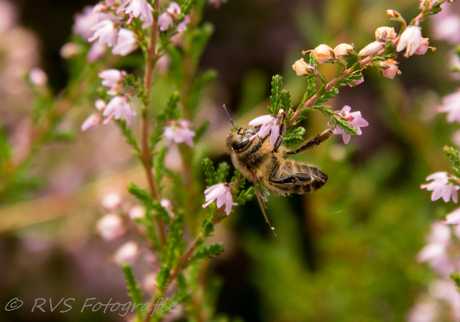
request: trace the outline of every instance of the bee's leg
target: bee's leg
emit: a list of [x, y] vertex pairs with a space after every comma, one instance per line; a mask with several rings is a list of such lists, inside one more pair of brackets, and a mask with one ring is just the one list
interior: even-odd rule
[[285, 122], [282, 122], [280, 126], [280, 135], [277, 139], [274, 146], [274, 152], [277, 152], [282, 142], [283, 142], [286, 131], [286, 126]]
[[319, 134], [314, 138], [307, 142], [302, 146], [296, 150], [291, 150], [285, 153], [288, 154], [296, 154], [304, 152], [317, 146], [321, 143], [328, 139], [332, 136], [333, 132], [333, 130], [332, 129], [328, 129]]

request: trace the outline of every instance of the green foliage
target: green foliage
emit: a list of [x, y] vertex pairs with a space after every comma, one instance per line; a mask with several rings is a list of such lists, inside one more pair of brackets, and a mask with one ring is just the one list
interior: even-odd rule
[[141, 151], [136, 138], [130, 127], [127, 126], [125, 121], [123, 120], [116, 120], [115, 122], [119, 127], [128, 144], [133, 148], [133, 154], [135, 155], [142, 160], [141, 155]]
[[[202, 223], [201, 226], [201, 232], [204, 238], [211, 236], [214, 231], [214, 225], [210, 219], [209, 218], [205, 218]], [[215, 213], [215, 210], [214, 211]]]
[[163, 123], [169, 120], [175, 120], [180, 118], [181, 114], [178, 108], [178, 104], [180, 100], [180, 94], [176, 92], [173, 92], [169, 97], [167, 104], [164, 110], [158, 115], [157, 120], [161, 123]]
[[224, 252], [224, 245], [222, 244], [214, 244], [208, 247], [204, 247], [195, 252], [195, 254], [191, 257], [190, 262], [192, 262], [203, 259], [209, 259], [214, 258]]
[[289, 147], [300, 143], [304, 141], [305, 128], [301, 127], [297, 127], [290, 133], [286, 134], [286, 135], [283, 141], [284, 144]]
[[154, 174], [154, 178], [157, 186], [161, 188], [161, 183], [162, 179], [166, 172], [166, 167], [165, 160], [168, 150], [166, 147], [161, 147], [157, 153], [155, 155], [153, 160]]
[[281, 107], [283, 102], [285, 103], [287, 99], [287, 94], [282, 94], [283, 90], [282, 91], [283, 83], [283, 79], [280, 75], [276, 75], [272, 77], [271, 87], [272, 85], [270, 100], [271, 104], [268, 108], [270, 114], [278, 115], [277, 114]]
[[255, 196], [255, 191], [254, 187], [251, 186], [246, 190], [241, 191], [234, 200], [239, 206], [243, 205], [248, 202], [252, 200]]
[[217, 171], [215, 169], [212, 162], [207, 158], [206, 158], [202, 160], [202, 164], [206, 179], [206, 184], [207, 186], [211, 186], [225, 181], [225, 180], [228, 175], [229, 167], [228, 163], [224, 162], [219, 164]]
[[454, 172], [456, 176], [460, 178], [460, 161], [458, 155], [458, 150], [452, 147], [445, 146], [444, 149], [448, 156]]
[[142, 295], [141, 290], [136, 281], [131, 268], [128, 264], [125, 264], [121, 266], [124, 273], [125, 279], [126, 284], [129, 297], [132, 299], [132, 304], [135, 308], [136, 314], [140, 319], [142, 317], [141, 306], [137, 306], [137, 304], [141, 304], [142, 302]]
[[162, 266], [159, 272], [158, 272], [156, 280], [158, 289], [162, 291], [163, 292], [167, 289], [169, 281], [171, 270], [166, 266]]
[[457, 271], [454, 271], [450, 276], [451, 280], [453, 281], [456, 286], [458, 291], [460, 292], [460, 276]]

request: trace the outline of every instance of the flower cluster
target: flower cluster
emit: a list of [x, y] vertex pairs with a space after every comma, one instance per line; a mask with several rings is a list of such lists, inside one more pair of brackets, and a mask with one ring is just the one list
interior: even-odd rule
[[422, 190], [426, 188], [429, 191], [433, 191], [431, 198], [432, 202], [433, 201], [437, 200], [442, 197], [445, 202], [450, 201], [451, 197], [456, 204], [458, 201], [458, 194], [457, 192], [460, 188], [460, 187], [451, 183], [450, 182], [448, 173], [444, 172], [438, 172], [433, 174], [432, 174], [426, 178], [427, 181], [434, 180], [427, 184], [422, 184], [421, 186]]

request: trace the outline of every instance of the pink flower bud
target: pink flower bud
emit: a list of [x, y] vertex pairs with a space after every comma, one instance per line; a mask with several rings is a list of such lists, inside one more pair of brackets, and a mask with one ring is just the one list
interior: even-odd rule
[[353, 53], [354, 49], [352, 45], [345, 43], [343, 43], [338, 45], [333, 50], [336, 57], [337, 58], [341, 59], [342, 58], [345, 56], [349, 55], [349, 51]]
[[134, 264], [138, 256], [139, 252], [139, 248], [138, 244], [133, 241], [129, 241], [120, 247], [115, 253], [113, 257], [113, 260], [117, 265], [122, 266], [123, 264], [127, 264], [132, 265]]
[[379, 27], [375, 32], [375, 37], [377, 41], [382, 41], [384, 42], [395, 39], [397, 35], [395, 32], [393, 27], [389, 27], [383, 26], [385, 27]]
[[120, 194], [116, 193], [117, 192], [113, 192], [104, 195], [101, 201], [101, 206], [107, 210], [111, 211], [114, 210], [120, 206], [122, 202], [122, 198], [121, 198]]
[[105, 109], [106, 105], [107, 105], [105, 101], [101, 99], [97, 99], [95, 102], [95, 106], [99, 111], [103, 111]]
[[69, 59], [76, 56], [77, 55], [81, 52], [81, 49], [79, 45], [75, 43], [71, 42], [69, 42], [62, 46], [60, 50], [60, 56], [65, 59]]
[[390, 9], [388, 10], [387, 11], [387, 15], [391, 18], [399, 18], [400, 16], [400, 15], [397, 11]]
[[34, 69], [33, 67], [29, 74], [29, 78], [30, 82], [38, 86], [43, 86], [47, 84], [48, 78], [46, 74], [42, 69], [35, 67]]
[[391, 59], [388, 60], [379, 62], [378, 65], [383, 67], [381, 70], [383, 76], [387, 78], [393, 79], [396, 75], [397, 74], [401, 74], [401, 73], [398, 69], [397, 63], [395, 60]]
[[101, 115], [97, 113], [93, 113], [82, 123], [81, 127], [81, 131], [84, 132], [94, 128], [100, 124], [102, 120], [102, 119]]
[[374, 41], [363, 48], [358, 54], [360, 56], [368, 56], [378, 52], [380, 50], [384, 48], [386, 43], [378, 41]]
[[101, 218], [96, 224], [96, 228], [99, 234], [104, 240], [111, 241], [119, 238], [125, 234], [126, 230], [124, 226], [123, 219], [119, 215], [113, 214], [108, 214]]
[[315, 70], [314, 67], [304, 61], [303, 57], [302, 59], [296, 61], [292, 66], [293, 70], [295, 71], [298, 76], [305, 75], [310, 75], [314, 74]]
[[117, 95], [123, 87], [124, 85], [122, 83], [126, 74], [126, 72], [117, 70], [118, 69], [110, 69], [102, 71], [98, 74], [99, 77], [103, 79], [102, 84], [103, 86], [110, 87], [110, 90], [107, 91], [107, 94], [112, 95]]
[[427, 51], [429, 47], [429, 38], [422, 38], [420, 46], [417, 49], [414, 54], [417, 55], [424, 55]]
[[[318, 46], [313, 50], [311, 50], [312, 55], [315, 57], [319, 64], [323, 64], [333, 59], [333, 57], [331, 53], [333, 50], [328, 45], [322, 44]], [[302, 54], [309, 52], [310, 51], [303, 51]]]
[[144, 218], [145, 216], [145, 208], [142, 206], [138, 206], [140, 205], [136, 206], [135, 206], [130, 209], [129, 214], [130, 219], [133, 220], [140, 218]]

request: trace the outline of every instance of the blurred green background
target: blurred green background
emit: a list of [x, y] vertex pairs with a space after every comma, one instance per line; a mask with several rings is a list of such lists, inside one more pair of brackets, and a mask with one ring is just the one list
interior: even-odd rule
[[[432, 38], [430, 44], [439, 50], [407, 59], [399, 56], [401, 75], [392, 80], [382, 78], [373, 70], [364, 71], [365, 83], [353, 88], [342, 88], [337, 98], [328, 103], [338, 111], [346, 104], [359, 111], [370, 124], [346, 146], [336, 137], [297, 158], [320, 167], [329, 177], [328, 184], [313, 194], [269, 199], [267, 213], [277, 232], [277, 239], [268, 230], [255, 200], [237, 209], [216, 233], [215, 241], [225, 242], [226, 252], [209, 265], [207, 279], [218, 278], [222, 284], [217, 301], [217, 312], [251, 322], [344, 321], [403, 321], [409, 309], [425, 291], [435, 275], [426, 265], [417, 263], [415, 257], [424, 244], [431, 223], [453, 209], [456, 205], [442, 201], [430, 202], [430, 193], [419, 188], [429, 173], [449, 170], [448, 160], [441, 149], [445, 145], [455, 145], [451, 138], [459, 125], [446, 123], [445, 116], [435, 113], [441, 97], [454, 91], [457, 85], [449, 73], [452, 45]], [[87, 297], [96, 297], [101, 301], [128, 301], [121, 270], [107, 260], [115, 246], [100, 240], [93, 226], [102, 213], [98, 205], [102, 194], [114, 190], [126, 195], [125, 184], [133, 180], [142, 183], [142, 172], [115, 128], [107, 127], [78, 135], [74, 142], [46, 146], [36, 154], [31, 176], [39, 181], [35, 190], [3, 201], [0, 212], [0, 304], [4, 305], [15, 296], [25, 301], [24, 309], [6, 313], [0, 305], [0, 321], [123, 321], [117, 314], [72, 311], [65, 314], [57, 312], [30, 312], [35, 298], [76, 298], [74, 307], [80, 307]], [[225, 138], [230, 127], [220, 106], [225, 103], [235, 117], [236, 124], [243, 125], [257, 115], [266, 114], [271, 76], [281, 73], [296, 105], [305, 90], [305, 82], [293, 72], [291, 65], [302, 57], [301, 52], [323, 43], [333, 47], [343, 42], [353, 43], [358, 50], [374, 40], [374, 30], [381, 26], [393, 26], [398, 31], [400, 26], [388, 19], [386, 9], [396, 9], [409, 21], [418, 13], [418, 1], [342, 0], [317, 1], [285, 0], [229, 0], [217, 10], [208, 6], [204, 20], [214, 24], [215, 32], [201, 62], [203, 69], [216, 69], [219, 78], [210, 88], [204, 101], [211, 125], [208, 133], [209, 141], [198, 148], [208, 152], [214, 162], [231, 161], [223, 152]], [[70, 35], [73, 14], [92, 1], [45, 1], [15, 0], [18, 23], [37, 37], [35, 62], [47, 72], [51, 86], [57, 94], [66, 86], [67, 70], [58, 52]], [[18, 107], [13, 93], [0, 93], [8, 97], [0, 100], [1, 123], [8, 135], [17, 134], [19, 126], [27, 117], [32, 96]], [[307, 130], [306, 139], [326, 129], [327, 118], [315, 112], [303, 125]], [[91, 111], [89, 102], [87, 107], [73, 109], [64, 125], [78, 133], [79, 125]], [[323, 72], [329, 80], [336, 72], [335, 66], [324, 66]], [[422, 24], [424, 37], [431, 36], [429, 19]], [[166, 99], [156, 90], [158, 101]]]

